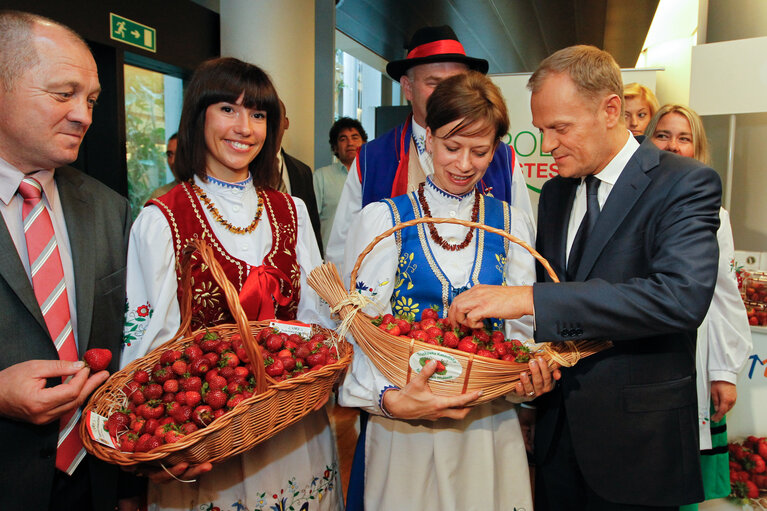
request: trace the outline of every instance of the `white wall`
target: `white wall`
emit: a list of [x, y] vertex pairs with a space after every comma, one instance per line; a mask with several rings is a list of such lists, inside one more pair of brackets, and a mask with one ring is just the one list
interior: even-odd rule
[[[767, 165], [764, 154], [764, 142], [767, 138], [767, 112], [736, 115], [736, 134], [731, 206], [730, 213], [736, 249], [757, 252], [767, 251], [767, 203], [765, 192], [767, 188]], [[767, 36], [767, 3], [763, 0], [709, 0], [708, 7], [707, 42], [718, 42]], [[712, 147], [713, 167], [722, 173], [726, 167], [727, 155], [728, 119], [725, 115], [704, 116], [708, 139]], [[767, 57], [763, 56], [760, 62], [754, 61], [754, 65], [767, 69]], [[755, 92], [763, 97], [765, 92], [761, 87]]]
[[225, 0], [220, 4], [221, 52], [223, 56], [232, 56], [259, 66], [269, 73], [277, 90], [287, 109], [290, 126], [283, 139], [283, 147], [292, 155], [311, 166], [314, 161], [314, 90], [315, 68], [315, 0]]

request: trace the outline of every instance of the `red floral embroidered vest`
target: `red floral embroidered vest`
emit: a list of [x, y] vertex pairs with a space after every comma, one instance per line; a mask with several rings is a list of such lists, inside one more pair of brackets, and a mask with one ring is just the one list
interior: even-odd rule
[[[162, 196], [147, 203], [157, 205], [165, 216], [171, 228], [176, 264], [177, 279], [179, 283], [178, 297], [181, 302], [181, 267], [182, 253], [188, 242], [194, 239], [203, 239], [213, 248], [216, 259], [237, 291], [241, 291], [254, 267], [226, 252], [214, 234], [204, 212], [204, 207], [200, 202], [190, 184], [185, 182], [178, 185]], [[300, 268], [296, 260], [297, 227], [297, 217], [295, 205], [289, 195], [270, 189], [261, 189], [258, 193], [266, 214], [261, 221], [269, 221], [272, 233], [272, 248], [263, 260], [263, 266], [277, 268], [287, 279], [279, 278], [279, 293], [285, 297], [291, 297], [284, 306], [274, 301], [275, 318], [286, 320], [295, 319], [300, 295]], [[192, 268], [192, 329], [233, 321], [223, 293], [210, 272], [195, 253], [192, 258], [195, 263]], [[250, 320], [261, 319], [249, 317]]]

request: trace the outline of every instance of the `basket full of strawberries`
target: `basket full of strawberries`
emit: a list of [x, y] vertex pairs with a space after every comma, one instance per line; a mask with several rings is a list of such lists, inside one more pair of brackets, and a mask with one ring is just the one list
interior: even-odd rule
[[482, 390], [482, 395], [467, 406], [475, 406], [511, 392], [519, 380], [520, 374], [528, 370], [528, 362], [531, 355], [540, 353], [551, 368], [573, 365], [582, 358], [613, 346], [610, 342], [583, 341], [556, 343], [544, 343], [539, 346], [512, 339], [505, 339], [504, 332], [485, 329], [452, 328], [444, 317], [447, 311], [424, 310], [418, 323], [412, 318], [385, 316], [375, 318], [361, 311], [364, 301], [353, 288], [356, 281], [356, 274], [365, 256], [382, 240], [401, 229], [422, 223], [453, 223], [498, 234], [528, 250], [546, 269], [554, 282], [560, 282], [549, 263], [528, 244], [504, 231], [478, 223], [457, 219], [423, 217], [398, 224], [375, 238], [359, 256], [351, 274], [352, 289], [346, 291], [335, 267], [329, 263], [314, 269], [309, 276], [308, 283], [339, 315], [360, 347], [377, 368], [395, 385], [403, 388], [428, 360], [437, 360], [437, 371], [430, 378], [430, 389], [434, 394], [451, 396], [475, 390]]
[[193, 245], [224, 290], [235, 323], [218, 325], [189, 333], [189, 321], [182, 321], [182, 327], [176, 337], [113, 375], [93, 395], [83, 411], [81, 437], [87, 450], [103, 460], [120, 465], [132, 465], [140, 463], [218, 462], [249, 449], [296, 422], [324, 401], [332, 387], [351, 360], [352, 352], [350, 345], [330, 330], [314, 325], [277, 321], [248, 322], [237, 298], [237, 294], [204, 242], [198, 241]]

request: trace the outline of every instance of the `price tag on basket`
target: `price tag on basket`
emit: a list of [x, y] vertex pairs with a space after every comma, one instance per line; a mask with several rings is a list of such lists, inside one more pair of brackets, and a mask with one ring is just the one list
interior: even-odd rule
[[296, 321], [286, 321], [272, 320], [269, 324], [270, 328], [275, 329], [282, 333], [291, 334], [296, 334], [309, 339], [312, 335], [312, 327], [308, 324]]
[[107, 422], [107, 418], [98, 414], [91, 410], [88, 410], [83, 419], [90, 435], [93, 440], [109, 447], [116, 448], [116, 447], [106, 427]]

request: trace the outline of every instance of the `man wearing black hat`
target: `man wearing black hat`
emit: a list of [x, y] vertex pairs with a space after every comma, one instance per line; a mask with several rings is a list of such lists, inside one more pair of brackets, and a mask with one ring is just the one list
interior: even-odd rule
[[[344, 185], [326, 250], [326, 258], [340, 267], [343, 260], [346, 237], [353, 216], [369, 203], [413, 191], [433, 172], [431, 157], [425, 149], [426, 102], [439, 81], [471, 69], [486, 73], [489, 66], [487, 60], [468, 57], [450, 26], [420, 28], [411, 38], [406, 59], [390, 62], [387, 66], [387, 73], [395, 80], [399, 81], [412, 107], [412, 113], [404, 124], [362, 146]], [[500, 144], [483, 180], [477, 185], [481, 191], [508, 202], [533, 218], [532, 209], [522, 173], [517, 164], [513, 150], [507, 144]], [[343, 271], [346, 277], [350, 268]]]

